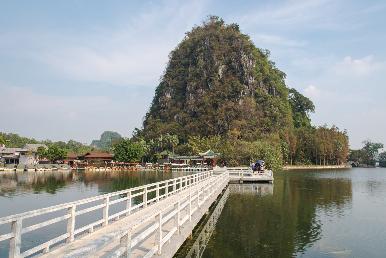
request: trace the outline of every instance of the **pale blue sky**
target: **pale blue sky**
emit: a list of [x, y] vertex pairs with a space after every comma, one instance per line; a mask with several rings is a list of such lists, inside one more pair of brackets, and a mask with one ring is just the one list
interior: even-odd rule
[[352, 147], [359, 147], [362, 141], [368, 138], [386, 143], [385, 99], [386, 95], [386, 1], [317, 0], [297, 1], [128, 1], [80, 1], [76, 0], [56, 1], [0, 1], [0, 131], [13, 132], [39, 139], [67, 140], [72, 139], [87, 143], [96, 138], [105, 130], [114, 130], [128, 137], [135, 127], [140, 127], [168, 59], [168, 55], [184, 37], [184, 33], [212, 14], [220, 16], [228, 23], [237, 22], [244, 33], [249, 34], [257, 47], [270, 49], [271, 58], [287, 75], [287, 84], [310, 97], [316, 105], [316, 113], [312, 116], [314, 125], [329, 124], [348, 130]]

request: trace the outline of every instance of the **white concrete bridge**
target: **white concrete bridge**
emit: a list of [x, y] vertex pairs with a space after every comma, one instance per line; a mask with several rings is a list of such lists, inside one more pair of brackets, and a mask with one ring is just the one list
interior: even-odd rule
[[[9, 257], [13, 258], [37, 256], [44, 257], [172, 257], [189, 236], [202, 217], [226, 187], [230, 179], [229, 174], [226, 170], [219, 173], [208, 171], [146, 185], [72, 202], [1, 218], [0, 219], [0, 243], [4, 241], [9, 242]], [[34, 246], [23, 244], [23, 236], [40, 230], [44, 234], [55, 224], [58, 233], [52, 237], [44, 237], [44, 242], [37, 240]], [[58, 229], [62, 225], [62, 232]], [[41, 232], [35, 236], [41, 236]]]

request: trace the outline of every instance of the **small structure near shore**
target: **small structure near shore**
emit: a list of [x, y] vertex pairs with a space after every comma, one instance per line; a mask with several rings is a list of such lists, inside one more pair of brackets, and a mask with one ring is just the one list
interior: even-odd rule
[[19, 165], [29, 166], [33, 165], [38, 164], [38, 159], [37, 150], [41, 147], [47, 149], [47, 146], [43, 144], [27, 144], [22, 148], [8, 148], [4, 146], [0, 146], [0, 163], [2, 163], [6, 165]]
[[112, 166], [113, 158], [113, 154], [107, 152], [97, 151], [91, 151], [93, 152], [88, 152], [82, 155], [78, 155], [74, 153], [69, 153], [64, 161], [67, 164], [74, 168], [84, 168], [89, 166], [96, 167], [110, 167]]
[[253, 171], [251, 168], [247, 167], [231, 167], [229, 168], [225, 167], [221, 168], [216, 166], [213, 170], [214, 175], [215, 174], [228, 173], [229, 175], [229, 182], [238, 183], [256, 183], [260, 182], [273, 183], [274, 179], [272, 170], [265, 170], [257, 172]]
[[211, 150], [207, 150], [206, 152], [198, 153], [198, 155], [185, 156], [179, 155], [170, 154], [165, 157], [161, 160], [158, 162], [162, 164], [166, 163], [170, 164], [172, 168], [174, 164], [175, 167], [184, 167], [182, 166], [190, 167], [205, 166], [212, 167], [216, 166], [218, 160], [220, 156], [220, 154], [215, 152]]

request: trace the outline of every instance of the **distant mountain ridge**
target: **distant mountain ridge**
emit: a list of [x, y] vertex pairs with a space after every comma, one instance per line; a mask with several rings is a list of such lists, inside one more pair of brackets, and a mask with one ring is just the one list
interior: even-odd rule
[[105, 150], [110, 150], [114, 143], [115, 143], [122, 139], [122, 137], [119, 133], [112, 131], [104, 131], [101, 135], [100, 139], [98, 140], [93, 140], [90, 146], [100, 149]]

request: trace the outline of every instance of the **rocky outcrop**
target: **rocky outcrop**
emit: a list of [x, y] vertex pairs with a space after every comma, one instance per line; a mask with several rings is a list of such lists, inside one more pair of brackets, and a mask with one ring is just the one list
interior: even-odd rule
[[202, 136], [219, 135], [224, 136], [235, 133], [240, 137], [252, 139], [263, 133], [269, 133], [291, 124], [291, 113], [288, 101], [288, 90], [284, 82], [285, 74], [277, 69], [268, 58], [270, 52], [257, 49], [247, 35], [242, 34], [236, 24], [227, 25], [217, 17], [210, 17], [207, 21], [188, 32], [183, 40], [170, 55], [170, 59], [164, 74], [157, 89], [149, 112], [145, 117], [143, 134], [149, 138], [164, 133], [175, 133], [183, 140], [189, 135], [198, 135]]

